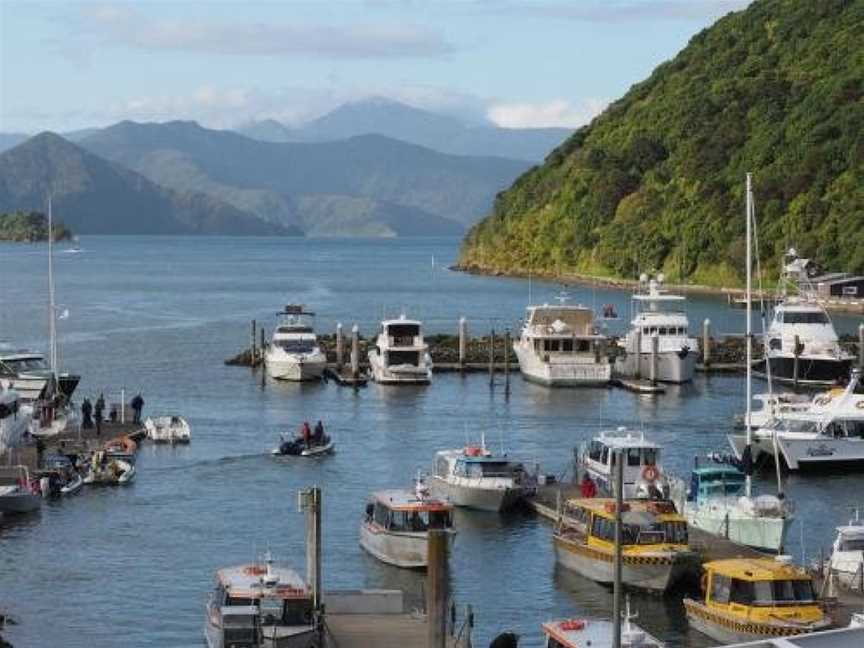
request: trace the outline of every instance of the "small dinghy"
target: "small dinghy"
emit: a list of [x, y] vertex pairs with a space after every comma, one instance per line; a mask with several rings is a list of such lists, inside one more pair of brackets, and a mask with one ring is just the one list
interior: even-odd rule
[[183, 417], [176, 415], [147, 418], [144, 423], [147, 437], [155, 443], [185, 444], [190, 442], [191, 438], [191, 429], [188, 423]]
[[38, 472], [40, 487], [43, 497], [57, 497], [75, 494], [83, 485], [83, 478], [67, 456], [57, 454], [44, 457], [42, 461], [42, 467]]
[[133, 463], [120, 459], [110, 458], [105, 451], [97, 451], [92, 456], [89, 469], [83, 480], [83, 484], [98, 485], [124, 485], [130, 483], [136, 475], [136, 470]]
[[106, 456], [109, 460], [116, 460], [125, 462], [134, 465], [138, 446], [136, 442], [128, 435], [122, 435], [108, 441], [104, 444], [103, 449]]
[[334, 448], [334, 443], [331, 437], [325, 434], [319, 442], [312, 442], [308, 445], [302, 438], [286, 439], [282, 437], [279, 446], [272, 449], [271, 454], [275, 456], [302, 456], [307, 457], [325, 454], [332, 452]]

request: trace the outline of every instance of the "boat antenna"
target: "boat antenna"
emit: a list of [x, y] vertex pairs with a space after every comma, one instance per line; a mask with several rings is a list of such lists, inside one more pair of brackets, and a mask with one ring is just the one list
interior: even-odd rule
[[752, 324], [751, 320], [752, 314], [752, 248], [751, 244], [752, 192], [751, 185], [753, 176], [748, 172], [746, 177], [746, 303], [746, 404], [745, 419], [746, 423], [745, 472], [745, 493], [748, 498], [752, 495], [752, 451], [751, 447], [752, 437], [751, 423], [752, 375]]

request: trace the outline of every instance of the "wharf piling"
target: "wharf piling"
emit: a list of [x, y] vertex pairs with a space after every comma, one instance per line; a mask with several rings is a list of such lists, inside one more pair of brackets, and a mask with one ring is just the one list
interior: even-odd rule
[[336, 351], [336, 370], [341, 373], [344, 363], [344, 348], [343, 327], [341, 322], [338, 322], [336, 328], [336, 335], [335, 339]]
[[657, 334], [651, 335], [650, 374], [650, 384], [656, 386], [657, 382], [658, 368], [659, 342], [659, 338]]
[[711, 344], [710, 331], [711, 321], [707, 317], [703, 322], [702, 331], [702, 363], [705, 368], [710, 367], [711, 363]]
[[[459, 318], [458, 331], [458, 344], [459, 364], [460, 368], [464, 369], [466, 362], [466, 353], [467, 337], [468, 333], [467, 328], [467, 321], [464, 316]], [[862, 331], [864, 331], [864, 326], [862, 326]]]
[[256, 360], [258, 356], [256, 346], [257, 337], [256, 336], [256, 320], [252, 319], [251, 322], [250, 352], [252, 363], [253, 369], [256, 365]]
[[858, 360], [859, 368], [864, 369], [864, 323], [859, 324], [858, 331]]
[[448, 539], [447, 532], [441, 529], [429, 529], [427, 544], [427, 580], [426, 591], [427, 623], [427, 648], [446, 648], [447, 631], [448, 593], [448, 576], [447, 572], [448, 556]]
[[351, 363], [351, 376], [355, 381], [359, 376], [360, 371], [359, 369], [360, 365], [359, 356], [359, 328], [357, 324], [352, 325]]

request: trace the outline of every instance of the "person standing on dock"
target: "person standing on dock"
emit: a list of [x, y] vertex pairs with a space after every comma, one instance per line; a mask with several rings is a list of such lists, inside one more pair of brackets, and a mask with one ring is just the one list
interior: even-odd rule
[[81, 405], [82, 421], [81, 425], [82, 429], [89, 429], [93, 427], [92, 414], [92, 405], [89, 399], [85, 397]]
[[101, 436], [101, 424], [103, 420], [103, 416], [105, 405], [104, 396], [101, 392], [95, 404], [94, 412], [95, 416], [96, 436]]
[[137, 424], [141, 424], [141, 415], [143, 408], [144, 404], [144, 400], [140, 392], [132, 399], [130, 404], [134, 412], [133, 423]]

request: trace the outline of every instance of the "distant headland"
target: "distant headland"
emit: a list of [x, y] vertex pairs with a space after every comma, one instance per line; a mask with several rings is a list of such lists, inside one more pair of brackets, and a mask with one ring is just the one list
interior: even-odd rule
[[[0, 213], [0, 241], [25, 242], [44, 242], [48, 240], [48, 226], [47, 217], [42, 213], [33, 211], [27, 212], [21, 210], [9, 213]], [[67, 240], [72, 238], [72, 232], [61, 223], [54, 223], [52, 227], [53, 241]]]

